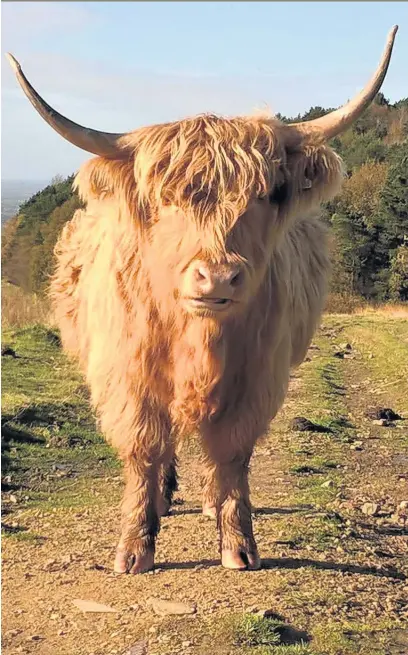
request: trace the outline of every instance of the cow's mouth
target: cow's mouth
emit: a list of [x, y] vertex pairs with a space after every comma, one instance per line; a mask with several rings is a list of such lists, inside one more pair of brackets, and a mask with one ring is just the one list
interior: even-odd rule
[[198, 297], [194, 298], [189, 298], [188, 302], [191, 307], [199, 309], [205, 309], [213, 311], [223, 311], [232, 304], [232, 300], [225, 298], [211, 298]]

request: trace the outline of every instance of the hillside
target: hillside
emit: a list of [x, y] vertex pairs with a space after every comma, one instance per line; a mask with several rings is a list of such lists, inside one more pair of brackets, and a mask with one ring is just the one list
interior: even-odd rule
[[[380, 92], [374, 103], [344, 136], [334, 138], [331, 144], [346, 162], [348, 177], [341, 195], [324, 208], [324, 219], [332, 225], [334, 238], [332, 292], [336, 294], [358, 295], [373, 301], [408, 301], [408, 98], [391, 105]], [[61, 181], [56, 181], [21, 205], [19, 213], [3, 227], [2, 252], [2, 274], [4, 278], [28, 291], [44, 292], [53, 266], [52, 248], [63, 225], [81, 204], [71, 188], [73, 176]], [[332, 110], [314, 106], [305, 115], [292, 118], [278, 116], [285, 121], [311, 120]]]

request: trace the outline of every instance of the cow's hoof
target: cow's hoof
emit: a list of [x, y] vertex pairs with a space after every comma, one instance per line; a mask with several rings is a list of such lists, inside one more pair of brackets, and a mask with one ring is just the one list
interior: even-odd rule
[[226, 549], [222, 550], [221, 561], [223, 567], [225, 568], [237, 570], [255, 570], [259, 569], [261, 565], [261, 561], [257, 552], [258, 551], [252, 551], [248, 552], [238, 548], [236, 549]]
[[137, 574], [146, 572], [154, 568], [154, 553], [150, 551], [134, 556], [131, 568], [130, 567], [129, 573], [133, 574]]
[[114, 564], [114, 572], [117, 574], [123, 574], [127, 573], [136, 574], [146, 572], [152, 569], [154, 565], [154, 553], [150, 551], [142, 554], [134, 554], [122, 547], [118, 547], [116, 553]]
[[216, 519], [217, 515], [216, 507], [212, 505], [208, 505], [204, 503], [202, 509], [202, 514], [212, 519]]

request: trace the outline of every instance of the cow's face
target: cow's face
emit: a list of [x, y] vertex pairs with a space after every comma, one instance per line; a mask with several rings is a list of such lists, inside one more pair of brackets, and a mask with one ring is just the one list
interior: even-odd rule
[[[148, 207], [143, 222], [144, 226], [143, 265], [148, 275], [153, 295], [168, 310], [170, 304], [179, 312], [222, 320], [245, 311], [269, 274], [269, 267], [275, 251], [297, 217], [311, 210], [333, 194], [342, 178], [340, 160], [328, 147], [318, 145], [311, 146], [301, 141], [287, 143], [284, 132], [256, 122], [240, 125], [241, 131], [213, 120], [212, 129], [217, 128], [221, 136], [217, 141], [203, 134], [199, 149], [192, 139], [191, 153], [177, 134], [177, 145], [161, 163], [161, 168], [145, 165], [152, 157], [151, 151], [141, 152], [135, 163], [137, 188], [145, 191]], [[183, 145], [187, 152], [177, 162], [177, 155]], [[201, 137], [208, 124], [199, 125]], [[189, 171], [189, 161], [196, 163]]]
[[171, 205], [162, 207], [157, 218], [148, 231], [144, 249], [144, 260], [154, 295], [162, 300], [171, 297], [181, 310], [193, 315], [206, 316], [222, 319], [241, 312], [255, 295], [266, 274], [273, 249], [279, 237], [279, 205], [272, 194], [263, 198], [251, 200], [245, 210], [226, 233], [210, 220], [208, 225], [201, 226], [183, 210]]

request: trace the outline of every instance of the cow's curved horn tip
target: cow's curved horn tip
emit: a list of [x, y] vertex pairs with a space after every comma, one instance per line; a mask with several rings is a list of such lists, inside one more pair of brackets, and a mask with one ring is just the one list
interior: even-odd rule
[[21, 70], [21, 67], [19, 63], [11, 53], [5, 53], [5, 55], [11, 66], [14, 71], [17, 72]]
[[391, 29], [389, 33], [389, 39], [393, 39], [395, 36], [399, 28], [399, 26], [398, 25], [394, 25]]

